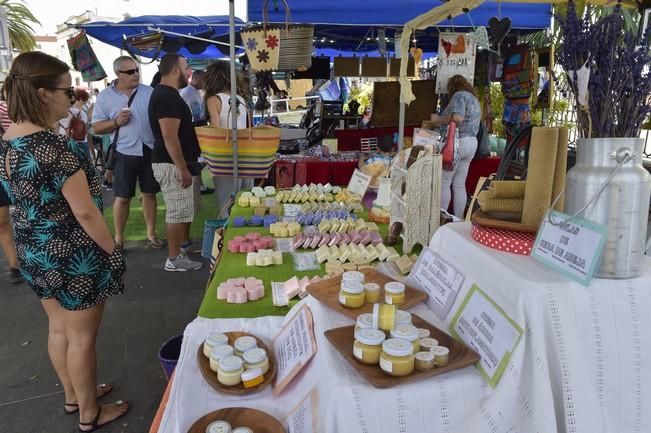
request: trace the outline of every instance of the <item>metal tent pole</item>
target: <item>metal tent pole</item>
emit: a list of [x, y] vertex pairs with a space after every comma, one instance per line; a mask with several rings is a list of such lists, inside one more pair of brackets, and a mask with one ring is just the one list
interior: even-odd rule
[[237, 105], [237, 82], [235, 62], [235, 7], [234, 0], [229, 0], [229, 26], [230, 42], [230, 66], [231, 94], [230, 102], [232, 129], [231, 137], [232, 141], [233, 157], [233, 190], [236, 194], [238, 187], [238, 176], [239, 172], [238, 165], [237, 123], [238, 114]]

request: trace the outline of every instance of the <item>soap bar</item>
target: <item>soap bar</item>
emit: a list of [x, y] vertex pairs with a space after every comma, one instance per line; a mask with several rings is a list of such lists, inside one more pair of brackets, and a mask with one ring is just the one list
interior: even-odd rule
[[245, 303], [247, 300], [252, 301], [264, 297], [264, 288], [262, 280], [253, 277], [245, 278], [230, 279], [220, 284], [217, 288], [217, 299], [221, 300], [225, 300], [230, 303]]
[[242, 227], [246, 225], [246, 219], [243, 217], [235, 217], [233, 220], [233, 226], [236, 227]]
[[384, 244], [380, 244], [376, 246], [376, 249], [379, 255], [378, 257], [380, 261], [385, 261], [388, 256], [390, 252]]
[[397, 252], [394, 247], [388, 247], [389, 254], [387, 255], [386, 260], [388, 262], [393, 262], [399, 259], [400, 255]]
[[351, 254], [351, 249], [349, 245], [345, 244], [344, 244], [339, 247], [340, 254], [339, 258], [341, 262], [345, 263], [349, 258]]
[[411, 254], [413, 255], [409, 256], [411, 260], [414, 264], [416, 263], [418, 259], [418, 255], [416, 254]]
[[329, 262], [327, 263], [326, 264], [326, 273], [329, 275], [336, 275], [343, 274], [344, 270], [343, 265], [339, 262]]
[[330, 255], [330, 251], [328, 247], [324, 245], [324, 246], [319, 247], [316, 251], [317, 262], [322, 263], [326, 261]]
[[335, 245], [334, 245], [330, 247], [330, 252], [329, 257], [333, 260], [338, 260], [341, 254], [338, 247]]
[[403, 275], [409, 273], [411, 270], [414, 264], [411, 259], [407, 256], [403, 255], [395, 261], [395, 263], [398, 268]]
[[344, 263], [343, 266], [344, 271], [348, 272], [349, 271], [355, 271], [358, 269], [357, 265], [350, 263]]
[[370, 231], [377, 232], [379, 232], [379, 228], [376, 223], [372, 222], [367, 222], [366, 225], [366, 229]]

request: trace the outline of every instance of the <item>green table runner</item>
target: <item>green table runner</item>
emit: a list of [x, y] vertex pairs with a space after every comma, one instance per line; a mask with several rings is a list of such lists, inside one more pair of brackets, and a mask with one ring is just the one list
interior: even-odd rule
[[[290, 301], [290, 307], [275, 307], [272, 301], [271, 282], [283, 282], [295, 276], [299, 278], [306, 276], [311, 277], [317, 275], [321, 276], [325, 274], [325, 264], [322, 264], [320, 270], [300, 272], [294, 270], [293, 258], [290, 253], [283, 253], [283, 264], [264, 267], [246, 266], [246, 254], [231, 253], [227, 248], [228, 241], [237, 236], [243, 236], [251, 232], [257, 232], [269, 236], [269, 230], [263, 227], [233, 227], [230, 223], [225, 232], [224, 249], [223, 253], [212, 280], [208, 286], [198, 313], [199, 317], [212, 318], [242, 318], [257, 317], [269, 315], [285, 315], [294, 304], [298, 301], [298, 297]], [[240, 277], [253, 277], [261, 279], [264, 283], [265, 293], [264, 298], [242, 304], [231, 304], [223, 300], [217, 300], [216, 291], [219, 284], [230, 278], [238, 278]], [[230, 220], [236, 217], [244, 217], [248, 218], [253, 215], [253, 208], [243, 208], [236, 204], [231, 209]], [[378, 224], [382, 237], [386, 236], [388, 228], [387, 224]], [[368, 213], [364, 212], [356, 216], [366, 219]], [[401, 245], [396, 245], [397, 251], [401, 252]]]

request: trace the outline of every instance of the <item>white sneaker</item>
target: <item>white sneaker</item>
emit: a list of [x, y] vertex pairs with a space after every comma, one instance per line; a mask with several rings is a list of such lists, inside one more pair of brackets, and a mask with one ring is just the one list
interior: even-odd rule
[[186, 255], [182, 253], [173, 260], [172, 261], [169, 257], [166, 261], [164, 268], [165, 271], [174, 272], [181, 272], [198, 270], [202, 268], [203, 264], [202, 262], [190, 260]]

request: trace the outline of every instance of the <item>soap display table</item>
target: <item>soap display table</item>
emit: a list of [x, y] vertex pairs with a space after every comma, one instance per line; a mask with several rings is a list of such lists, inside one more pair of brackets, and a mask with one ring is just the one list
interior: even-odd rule
[[453, 432], [615, 432], [651, 431], [651, 373], [644, 367], [651, 363], [651, 315], [645, 313], [651, 303], [651, 259], [645, 258], [643, 277], [630, 280], [595, 280], [586, 288], [564, 278], [530, 258], [490, 250], [471, 240], [469, 223], [445, 225], [437, 231], [430, 244], [432, 249], [461, 272], [465, 279], [448, 315], [442, 321], [422, 304], [410, 310], [441, 329], [448, 330], [452, 319], [471, 287], [476, 284], [517, 323], [525, 330], [497, 386], [491, 389], [474, 366], [420, 382], [383, 390], [374, 388], [352, 369], [324, 338], [323, 331], [337, 327], [351, 325], [353, 321], [323, 306], [310, 296], [302, 301], [312, 309], [318, 352], [295, 384], [273, 399], [270, 388], [253, 397], [231, 397], [219, 394], [205, 383], [196, 366], [196, 348], [210, 331], [241, 330], [254, 333], [270, 343], [286, 319], [269, 316], [252, 319], [195, 319], [185, 330], [183, 348], [159, 432], [184, 433], [197, 418], [220, 407], [245, 406], [264, 410], [283, 422], [300, 403], [310, 398], [318, 432]]

